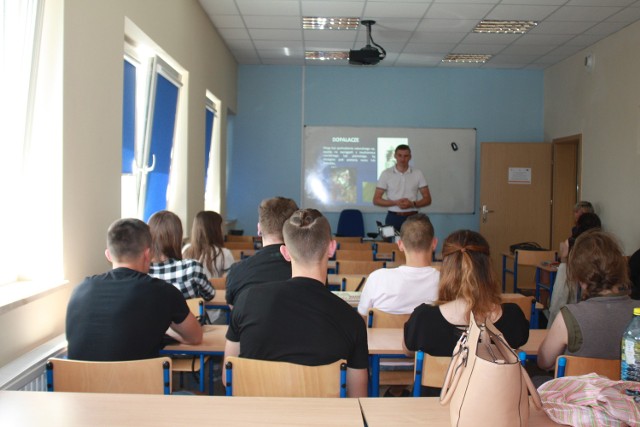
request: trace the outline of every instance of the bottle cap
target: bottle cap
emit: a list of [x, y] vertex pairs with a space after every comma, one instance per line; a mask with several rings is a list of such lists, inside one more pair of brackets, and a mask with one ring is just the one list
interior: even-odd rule
[[633, 314], [636, 316], [640, 316], [640, 307], [635, 307], [633, 311]]

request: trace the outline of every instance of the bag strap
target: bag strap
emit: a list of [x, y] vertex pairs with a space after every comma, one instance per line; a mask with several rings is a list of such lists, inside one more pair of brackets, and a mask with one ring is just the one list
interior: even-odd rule
[[530, 378], [524, 367], [521, 364], [521, 372], [528, 389], [530, 395], [534, 404], [537, 409], [542, 409], [542, 404], [541, 399], [537, 390]]
[[462, 368], [467, 364], [469, 349], [466, 344], [467, 332], [465, 332], [458, 342], [455, 352], [451, 359], [441, 391], [440, 400], [441, 405], [447, 405], [451, 399], [461, 377], [464, 369]]

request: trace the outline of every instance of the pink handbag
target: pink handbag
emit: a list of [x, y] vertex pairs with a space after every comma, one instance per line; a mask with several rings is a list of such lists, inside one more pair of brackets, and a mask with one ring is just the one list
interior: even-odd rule
[[522, 366], [516, 353], [508, 344], [501, 333], [489, 322], [478, 325], [471, 313], [469, 327], [463, 334], [457, 344], [448, 369], [440, 397], [441, 404], [450, 406], [451, 425], [460, 427], [485, 425], [495, 427], [528, 426], [529, 410], [528, 390], [530, 392], [535, 406], [541, 408], [540, 398], [527, 373]]

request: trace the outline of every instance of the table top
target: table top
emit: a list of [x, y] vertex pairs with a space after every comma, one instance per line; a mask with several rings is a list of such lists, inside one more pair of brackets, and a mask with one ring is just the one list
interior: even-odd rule
[[404, 354], [403, 343], [404, 332], [402, 328], [367, 328], [368, 340], [369, 354]]
[[36, 426], [66, 427], [93, 426], [115, 426], [128, 427], [192, 425], [205, 426], [222, 426], [226, 425], [241, 426], [269, 425], [280, 426], [320, 426], [333, 425], [362, 427], [363, 421], [358, 399], [320, 398], [277, 398], [163, 395], [144, 395], [48, 392], [0, 391], [0, 413], [2, 417], [2, 425], [27, 427]]
[[177, 353], [186, 351], [213, 352], [224, 352], [226, 341], [225, 337], [228, 327], [227, 325], [203, 325], [203, 340], [201, 344], [197, 345], [177, 344], [165, 346], [164, 351], [177, 352]]
[[205, 306], [228, 306], [225, 295], [225, 291], [221, 291], [217, 290], [215, 294], [213, 299], [209, 301], [205, 301]]
[[[392, 425], [397, 427], [429, 425], [446, 427], [450, 426], [449, 407], [440, 405], [438, 397], [426, 397], [424, 398], [360, 398], [360, 403], [365, 420], [369, 427], [387, 426]], [[532, 406], [530, 410], [529, 427], [535, 427], [558, 426], [541, 410], [537, 410]]]
[[529, 338], [526, 344], [521, 347], [520, 350], [524, 351], [527, 355], [532, 356], [537, 356], [539, 347], [542, 342], [547, 334], [548, 329], [529, 329]]

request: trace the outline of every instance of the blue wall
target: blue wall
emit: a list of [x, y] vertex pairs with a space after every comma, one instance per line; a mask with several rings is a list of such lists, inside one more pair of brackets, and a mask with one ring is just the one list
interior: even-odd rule
[[[256, 234], [257, 206], [262, 199], [278, 195], [292, 198], [299, 202], [301, 193], [302, 125], [397, 127], [476, 128], [478, 145], [476, 168], [476, 207], [479, 203], [479, 166], [481, 142], [534, 142], [543, 140], [543, 72], [536, 70], [493, 70], [420, 68], [348, 67], [239, 66], [238, 107], [231, 150], [227, 199], [228, 217], [237, 219], [236, 228], [244, 229], [246, 234]], [[452, 231], [462, 228], [479, 229], [479, 214], [432, 214], [431, 218], [438, 236], [441, 240]], [[384, 221], [385, 212], [381, 209], [379, 214], [365, 214], [365, 226], [368, 232], [375, 231], [375, 220]], [[335, 232], [338, 213], [328, 213], [328, 217]]]

